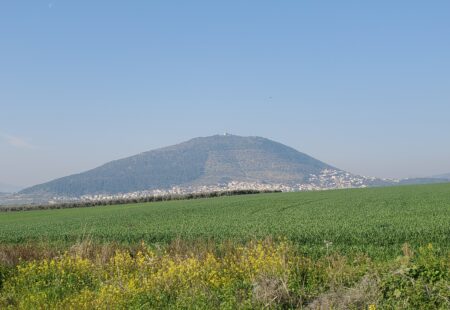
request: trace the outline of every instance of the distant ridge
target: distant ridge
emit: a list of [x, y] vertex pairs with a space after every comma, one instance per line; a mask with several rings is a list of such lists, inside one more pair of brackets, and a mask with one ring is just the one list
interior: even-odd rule
[[113, 161], [91, 170], [61, 178], [22, 190], [21, 194], [41, 194], [67, 196], [79, 196], [89, 194], [111, 194], [156, 189], [170, 188], [174, 186], [188, 186], [211, 185], [233, 181], [268, 183], [297, 184], [306, 181], [310, 174], [319, 174], [322, 170], [335, 168], [312, 157], [280, 143], [261, 137], [247, 137], [226, 134], [206, 137], [195, 138], [179, 144], [150, 151], [126, 158]]
[[441, 177], [431, 177], [427, 178], [411, 178], [401, 179], [399, 182], [400, 185], [405, 185], [424, 184], [429, 184], [442, 183], [446, 183], [450, 181], [450, 177], [449, 179]]
[[433, 176], [433, 178], [438, 179], [443, 179], [450, 180], [450, 173], [446, 173], [448, 174], [444, 174]]

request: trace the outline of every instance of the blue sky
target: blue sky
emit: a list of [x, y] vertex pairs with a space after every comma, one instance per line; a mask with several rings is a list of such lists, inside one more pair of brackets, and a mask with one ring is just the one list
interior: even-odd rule
[[92, 168], [108, 161], [196, 137], [225, 132], [241, 135], [259, 135], [279, 141], [326, 162], [355, 173], [383, 177], [423, 176], [450, 172], [450, 1], [127, 1], [16, 1], [0, 2], [0, 182], [23, 185], [30, 185]]

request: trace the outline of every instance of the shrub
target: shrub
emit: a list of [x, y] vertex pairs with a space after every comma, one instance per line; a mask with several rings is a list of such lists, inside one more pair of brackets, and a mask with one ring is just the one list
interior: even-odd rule
[[416, 255], [406, 256], [401, 259], [399, 268], [385, 277], [381, 285], [381, 291], [383, 295], [382, 304], [387, 308], [420, 309], [450, 309], [450, 258], [438, 254], [437, 250], [430, 244], [426, 247], [421, 247]]

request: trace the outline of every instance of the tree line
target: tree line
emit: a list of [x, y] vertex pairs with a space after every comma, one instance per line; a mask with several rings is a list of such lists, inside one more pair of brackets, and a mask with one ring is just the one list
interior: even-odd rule
[[282, 192], [279, 190], [264, 190], [242, 189], [240, 190], [217, 191], [196, 193], [178, 194], [156, 195], [152, 195], [134, 198], [124, 198], [101, 200], [66, 202], [51, 204], [35, 204], [12, 206], [0, 206], [0, 212], [24, 211], [39, 210], [64, 209], [69, 208], [77, 208], [101, 206], [127, 204], [138, 203], [157, 202], [175, 200], [186, 200], [227, 196], [243, 195], [267, 193], [271, 193]]

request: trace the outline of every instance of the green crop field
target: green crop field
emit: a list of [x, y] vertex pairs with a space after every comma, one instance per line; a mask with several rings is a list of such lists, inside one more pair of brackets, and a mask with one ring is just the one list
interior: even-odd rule
[[345, 250], [382, 251], [398, 251], [405, 242], [415, 245], [431, 243], [444, 247], [450, 247], [450, 184], [415, 186], [294, 193], [279, 193], [192, 200], [109, 206], [89, 208], [0, 213], [0, 243], [22, 243], [32, 241], [55, 243], [72, 243], [86, 236], [100, 242], [112, 241], [129, 244], [141, 241], [166, 243], [176, 238], [188, 240], [194, 239], [231, 240], [243, 241], [268, 237], [285, 237], [295, 242], [300, 246], [322, 248], [325, 240], [333, 243], [333, 248]]
[[32, 211], [0, 212], [0, 308], [11, 309], [219, 309], [450, 309], [450, 184], [434, 185], [292, 193], [278, 193], [81, 208]]

